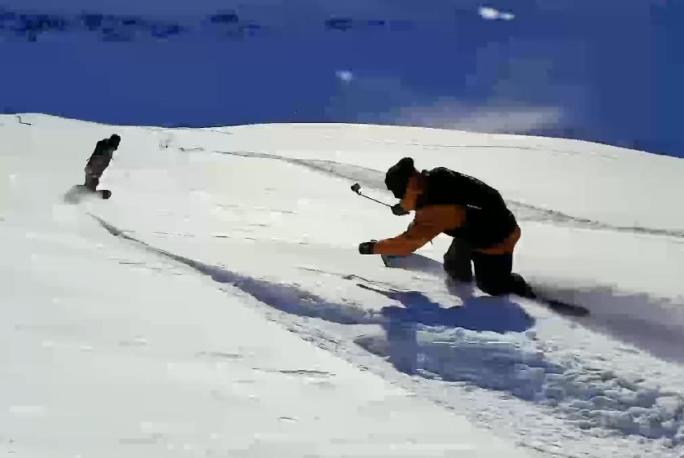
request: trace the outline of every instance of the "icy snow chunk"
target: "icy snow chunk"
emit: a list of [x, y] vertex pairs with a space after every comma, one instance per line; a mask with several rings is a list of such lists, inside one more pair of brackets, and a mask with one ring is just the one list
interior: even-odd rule
[[677, 396], [673, 395], [663, 396], [657, 398], [655, 402], [664, 418], [668, 419], [672, 419], [676, 416], [682, 414], [683, 408], [681, 401]]
[[676, 444], [684, 443], [684, 434], [680, 434], [684, 421], [684, 398], [676, 394], [663, 392], [639, 378], [630, 378], [599, 367], [585, 366], [579, 360], [551, 361], [526, 334], [499, 334], [491, 332], [480, 332], [463, 329], [445, 329], [416, 326], [414, 330], [409, 329], [385, 336], [365, 336], [355, 342], [367, 350], [385, 357], [399, 370], [411, 370], [414, 374], [429, 373], [445, 381], [464, 382], [478, 388], [498, 390], [516, 397], [548, 406], [583, 429], [603, 428], [618, 431], [626, 435], [637, 435], [646, 438], [666, 438]]
[[591, 402], [595, 408], [598, 408], [604, 410], [614, 409], [618, 407], [619, 403], [616, 400], [604, 395], [605, 396], [596, 396], [591, 399]]

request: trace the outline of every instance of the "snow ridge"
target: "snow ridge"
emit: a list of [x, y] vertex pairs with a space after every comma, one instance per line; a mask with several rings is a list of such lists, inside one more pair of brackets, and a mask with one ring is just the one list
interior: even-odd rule
[[[585, 218], [568, 215], [558, 211], [540, 208], [529, 204], [507, 199], [507, 203], [515, 213], [520, 220], [547, 223], [581, 228], [601, 230], [608, 230], [620, 232], [679, 238], [684, 239], [684, 230], [674, 230], [636, 226], [619, 226]], [[328, 160], [303, 159], [293, 158], [266, 153], [251, 151], [213, 151], [217, 153], [242, 157], [279, 160], [329, 174], [336, 177], [348, 179], [362, 184], [366, 187], [384, 192], [386, 188], [384, 184], [384, 173], [379, 171], [355, 165]]]

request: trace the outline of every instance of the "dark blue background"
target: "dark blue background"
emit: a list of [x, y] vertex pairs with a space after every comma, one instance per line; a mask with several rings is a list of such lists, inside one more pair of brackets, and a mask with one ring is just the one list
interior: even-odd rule
[[[684, 69], [684, 7], [667, 1], [616, 1], [522, 0], [482, 4], [468, 1], [374, 2], [372, 7], [336, 13], [334, 5], [318, 11], [280, 6], [280, 10], [237, 8], [234, 16], [212, 21], [210, 11], [200, 18], [175, 17], [163, 27], [151, 22], [116, 19], [116, 26], [86, 29], [73, 12], [64, 13], [61, 24], [30, 21], [22, 11], [6, 9], [0, 24], [0, 110], [7, 112], [41, 112], [110, 123], [199, 126], [278, 122], [360, 122], [421, 125], [578, 138], [684, 157], [684, 132], [680, 126]], [[489, 6], [515, 14], [514, 20], [484, 20], [478, 13], [479, 6]], [[335, 76], [337, 71], [350, 71], [354, 78], [347, 82]]]

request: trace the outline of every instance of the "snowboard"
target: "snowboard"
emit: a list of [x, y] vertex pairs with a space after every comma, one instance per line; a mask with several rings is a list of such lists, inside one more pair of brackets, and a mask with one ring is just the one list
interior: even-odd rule
[[[442, 263], [415, 253], [405, 256], [380, 255], [385, 266], [389, 268], [396, 268], [431, 274], [446, 281], [449, 277], [444, 270]], [[583, 306], [569, 303], [550, 298], [540, 297], [536, 292], [533, 297], [528, 298], [530, 299], [539, 302], [560, 315], [576, 317], [581, 317], [589, 315], [589, 310]]]
[[85, 198], [92, 197], [98, 197], [105, 200], [109, 199], [113, 193], [111, 191], [106, 189], [93, 191], [89, 189], [83, 185], [75, 185], [65, 194], [64, 198], [65, 202], [70, 203], [77, 203], [81, 201]]

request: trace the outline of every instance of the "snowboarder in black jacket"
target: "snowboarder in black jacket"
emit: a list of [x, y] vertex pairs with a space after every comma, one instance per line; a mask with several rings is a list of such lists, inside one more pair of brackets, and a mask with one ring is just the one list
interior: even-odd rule
[[85, 167], [85, 187], [94, 193], [99, 183], [100, 178], [112, 159], [113, 153], [118, 148], [121, 139], [119, 135], [113, 133], [109, 138], [98, 141], [94, 150]]
[[512, 273], [514, 248], [521, 236], [521, 230], [513, 214], [498, 191], [476, 178], [442, 167], [420, 172], [416, 169], [412, 158], [406, 156], [388, 170], [385, 181], [387, 187], [400, 201], [399, 205], [405, 212], [392, 212], [397, 214], [415, 211], [414, 221], [404, 233], [392, 238], [362, 243], [359, 247], [360, 254], [372, 254], [405, 256], [415, 251], [441, 233], [453, 237], [451, 245], [444, 257], [444, 270], [454, 280], [469, 282], [473, 278], [472, 266], [474, 265], [477, 285], [483, 291], [494, 296], [513, 293], [526, 297], [534, 297], [531, 288], [519, 274]]

